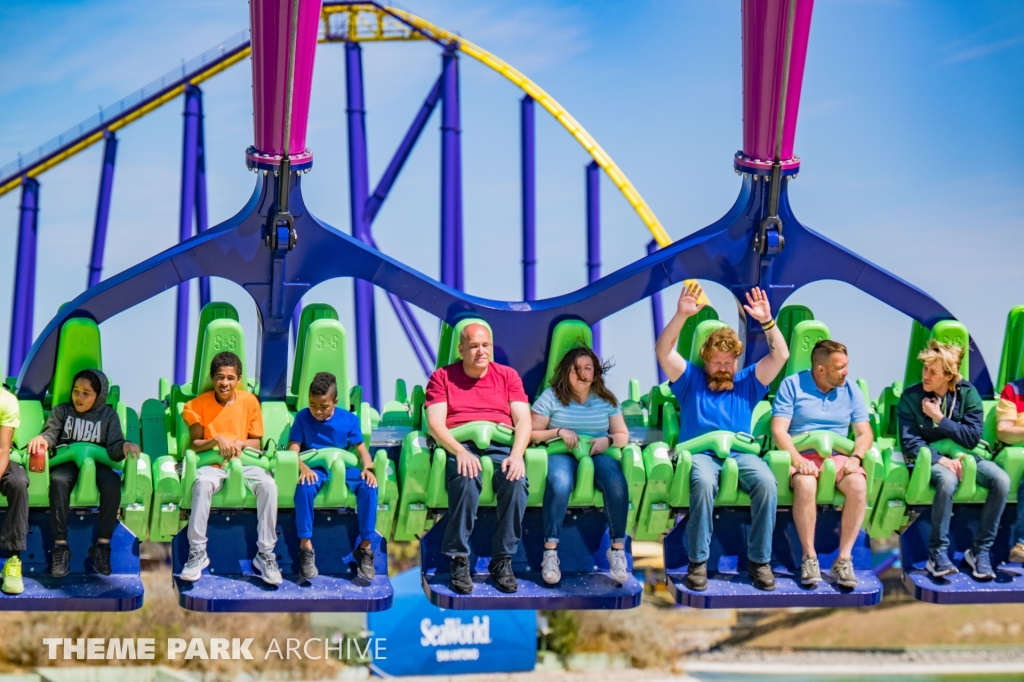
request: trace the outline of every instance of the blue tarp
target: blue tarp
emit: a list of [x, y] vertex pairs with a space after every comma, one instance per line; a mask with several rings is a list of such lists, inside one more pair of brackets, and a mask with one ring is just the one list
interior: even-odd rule
[[445, 610], [430, 604], [423, 592], [419, 567], [393, 577], [394, 599], [392, 609], [368, 614], [368, 628], [375, 639], [380, 638], [384, 656], [374, 661], [372, 665], [384, 675], [458, 674], [529, 671], [534, 669], [536, 658], [536, 611], [487, 611]]

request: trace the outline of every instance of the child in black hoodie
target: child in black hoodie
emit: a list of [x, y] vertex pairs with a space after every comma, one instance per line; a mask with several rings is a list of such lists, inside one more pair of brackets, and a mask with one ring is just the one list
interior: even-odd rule
[[[105, 448], [111, 460], [118, 462], [127, 458], [136, 459], [140, 452], [139, 446], [125, 440], [118, 417], [114, 409], [106, 404], [109, 387], [108, 379], [101, 370], [87, 369], [77, 373], [74, 378], [70, 402], [54, 406], [41, 434], [30, 441], [28, 448], [30, 454], [77, 442], [91, 442]], [[71, 553], [67, 543], [67, 522], [71, 493], [78, 479], [79, 469], [75, 462], [66, 462], [50, 469], [50, 482], [49, 491], [51, 530], [55, 542], [51, 572], [54, 577], [62, 577], [68, 574]], [[88, 552], [96, 571], [107, 576], [111, 573], [109, 543], [115, 529], [120, 501], [121, 476], [106, 465], [96, 462], [96, 483], [100, 493], [98, 541]]]

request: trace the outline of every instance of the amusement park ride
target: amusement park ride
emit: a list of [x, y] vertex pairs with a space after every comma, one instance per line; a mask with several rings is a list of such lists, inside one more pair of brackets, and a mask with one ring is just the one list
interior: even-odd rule
[[[172, 541], [176, 573], [187, 555], [186, 523], [195, 471], [205, 460], [192, 451], [180, 407], [210, 384], [205, 370], [216, 351], [232, 349], [241, 356], [249, 387], [261, 399], [266, 435], [258, 465], [272, 472], [279, 488], [279, 560], [286, 582], [275, 589], [254, 578], [245, 564], [255, 545], [254, 495], [243, 485], [240, 461], [232, 459], [224, 489], [214, 497], [210, 528], [211, 567], [198, 583], [175, 582], [182, 606], [198, 611], [369, 611], [389, 608], [393, 593], [387, 577], [386, 542], [420, 540], [424, 590], [433, 603], [446, 608], [628, 609], [639, 605], [643, 588], [634, 577], [620, 584], [607, 574], [608, 534], [590, 467], [581, 466], [560, 546], [563, 580], [553, 587], [540, 580], [541, 532], [527, 532], [513, 561], [521, 589], [508, 595], [479, 580], [470, 596], [451, 592], [439, 540], [445, 525], [444, 451], [427, 448], [422, 387], [398, 382], [392, 401], [383, 401], [376, 370], [373, 291], [385, 290], [425, 370], [458, 361], [457, 333], [472, 320], [483, 320], [493, 331], [496, 359], [518, 370], [530, 395], [538, 395], [561, 356], [578, 343], [597, 347], [599, 320], [686, 279], [714, 280], [737, 296], [755, 285], [765, 289], [792, 351], [785, 375], [808, 368], [813, 343], [829, 335], [828, 327], [803, 306], [784, 305], [791, 293], [823, 278], [846, 282], [914, 319], [905, 377], [871, 402], [875, 447], [866, 458], [869, 509], [854, 558], [859, 584], [851, 591], [827, 581], [812, 589], [799, 585], [800, 546], [791, 520], [788, 453], [774, 449], [768, 431], [769, 401], [758, 407], [748, 438], [726, 433], [714, 447], [679, 441], [678, 405], [664, 384], [642, 394], [635, 380], [623, 408], [631, 439], [619, 456], [630, 490], [632, 538], [664, 541], [667, 580], [679, 603], [701, 608], [871, 605], [881, 601], [882, 585], [872, 570], [869, 538], [900, 533], [904, 582], [916, 598], [937, 603], [1024, 602], [1024, 570], [1007, 562], [1015, 506], [1010, 504], [991, 555], [999, 578], [981, 583], [964, 573], [934, 580], [924, 572], [929, 522], [921, 510], [932, 501], [926, 467], [908, 468], [898, 448], [894, 410], [903, 386], [921, 376], [916, 354], [932, 337], [969, 347], [962, 369], [987, 400], [986, 442], [996, 443], [992, 391], [1024, 375], [1024, 306], [1011, 311], [996, 382], [963, 325], [926, 293], [800, 224], [790, 208], [788, 186], [801, 168], [793, 147], [814, 0], [743, 0], [743, 146], [733, 160], [742, 183], [737, 201], [719, 221], [673, 243], [631, 183], [590, 135], [548, 93], [494, 55], [409, 13], [370, 1], [251, 0], [251, 30], [0, 171], [0, 195], [21, 185], [22, 200], [9, 367], [23, 415], [12, 456], [17, 462], [78, 369], [103, 366], [98, 324], [173, 287], [178, 289], [175, 372], [137, 411], [110, 393], [129, 438], [142, 445], [143, 457], [123, 471], [122, 521], [113, 540], [113, 576], [90, 574], [81, 558], [60, 584], [48, 578], [46, 515], [48, 472], [30, 474], [33, 540], [27, 557], [25, 594], [0, 598], [0, 609], [128, 610], [142, 605], [138, 541]], [[470, 55], [522, 88], [523, 301], [491, 301], [463, 293], [459, 55]], [[334, 372], [372, 450], [379, 484], [377, 579], [361, 583], [348, 560], [358, 533], [353, 496], [344, 484], [345, 454], [318, 452], [332, 478], [316, 501], [318, 542], [334, 548], [312, 582], [298, 581], [292, 498], [298, 474], [296, 455], [280, 448], [296, 410], [302, 409], [312, 375], [325, 369]], [[180, 95], [185, 97], [180, 244], [100, 282], [118, 130]], [[594, 158], [587, 170], [588, 287], [556, 298], [534, 301], [534, 103], [549, 111]], [[40, 174], [101, 139], [105, 145], [88, 290], [60, 309], [34, 342], [31, 337]], [[756, 591], [744, 572], [750, 499], [738, 487], [735, 463], [726, 458], [721, 476], [707, 592], [686, 588], [690, 452], [735, 448], [739, 439], [766, 459], [779, 482], [779, 509], [771, 561], [779, 583], [774, 592]], [[369, 183], [361, 64], [362, 42], [430, 40], [442, 51], [442, 71], [375, 189]], [[258, 177], [252, 197], [234, 217], [208, 229], [200, 83], [251, 55], [255, 138], [244, 159]], [[370, 226], [439, 101], [441, 105], [441, 279], [437, 281], [376, 250]], [[305, 140], [317, 41], [344, 43], [347, 81], [351, 236], [317, 219], [303, 201], [301, 178], [314, 164]], [[597, 179], [602, 168], [655, 236], [648, 257], [599, 277]], [[350, 385], [344, 329], [331, 305], [299, 302], [319, 282], [343, 277], [355, 280], [356, 385]], [[75, 558], [85, 556], [96, 502], [94, 450], [73, 451], [83, 471], [71, 504], [79, 510], [69, 538]], [[208, 277], [229, 279], [248, 291], [259, 313], [259, 354], [246, 359], [243, 331], [233, 306], [210, 301]], [[827, 461], [818, 488], [817, 545], [824, 570], [836, 558], [841, 497]], [[969, 457], [955, 499], [951, 554], [958, 560], [973, 534], [985, 490], [977, 486]], [[528, 449], [529, 500], [524, 527], [539, 530], [549, 447]], [[487, 564], [495, 498], [485, 475], [472, 559], [481, 574]], [[694, 362], [702, 340], [721, 323], [709, 305], [683, 329], [679, 351]], [[1024, 471], [1024, 448], [984, 450], [1011, 475], [1011, 504]], [[740, 316], [748, 365], [767, 352], [764, 333]], [[443, 322], [439, 345], [433, 349], [408, 306], [429, 312]], [[188, 282], [200, 278], [202, 312], [194, 338], [188, 333]], [[484, 442], [508, 440], [511, 435], [493, 425], [467, 435]], [[837, 439], [821, 446], [823, 458], [848, 446]], [[195, 338], [195, 365], [186, 367], [188, 343]]]

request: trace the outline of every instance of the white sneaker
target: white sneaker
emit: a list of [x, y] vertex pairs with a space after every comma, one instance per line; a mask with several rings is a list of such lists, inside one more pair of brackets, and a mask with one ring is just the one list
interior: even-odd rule
[[542, 579], [548, 584], [555, 585], [561, 580], [560, 565], [556, 549], [545, 549], [543, 555], [541, 569]]
[[189, 555], [188, 559], [181, 572], [179, 577], [183, 580], [194, 582], [201, 578], [202, 570], [210, 565], [210, 560], [206, 551], [202, 549], [190, 549]]
[[629, 575], [627, 558], [623, 549], [608, 549], [607, 556], [610, 566], [610, 572], [613, 579], [620, 583], [622, 583], [628, 580]]
[[258, 553], [252, 561], [252, 565], [266, 583], [273, 585], [278, 585], [282, 584], [283, 580], [280, 570], [276, 561], [276, 557], [272, 554]]

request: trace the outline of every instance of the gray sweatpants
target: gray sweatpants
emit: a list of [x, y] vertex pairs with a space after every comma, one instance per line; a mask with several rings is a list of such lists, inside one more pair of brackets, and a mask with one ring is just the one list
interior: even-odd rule
[[[273, 554], [277, 539], [276, 530], [278, 490], [274, 479], [268, 472], [257, 466], [245, 466], [243, 470], [245, 485], [253, 492], [257, 499], [258, 549], [260, 553]], [[198, 469], [192, 492], [192, 506], [187, 535], [191, 549], [206, 550], [207, 540], [207, 529], [212, 496], [220, 490], [228, 474], [225, 470], [211, 466], [203, 466]]]

